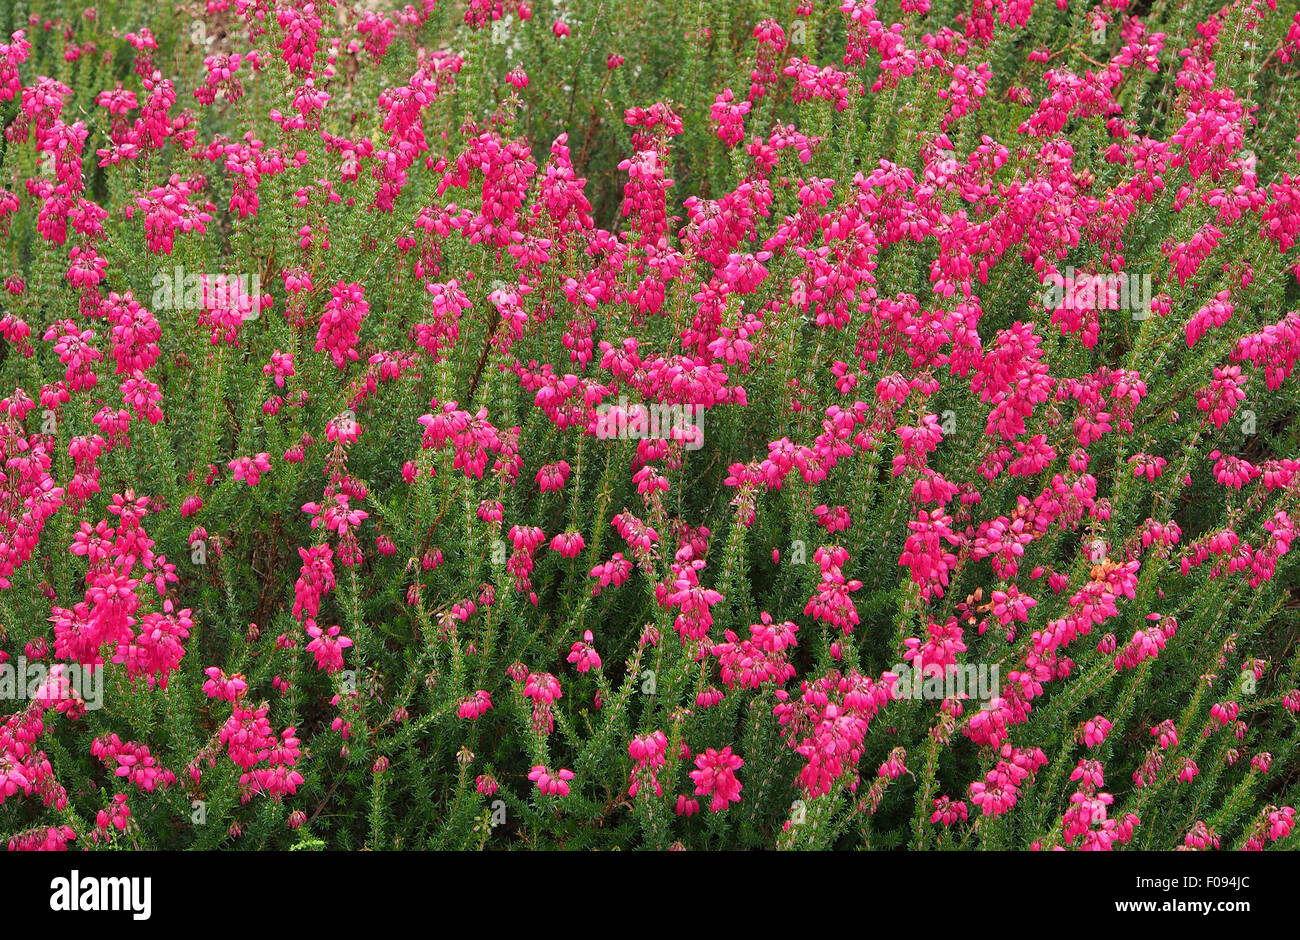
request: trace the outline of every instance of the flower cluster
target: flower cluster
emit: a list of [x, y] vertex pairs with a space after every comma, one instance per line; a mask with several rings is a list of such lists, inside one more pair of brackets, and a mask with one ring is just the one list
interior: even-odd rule
[[[190, 36], [153, 34], [144, 0], [120, 0], [110, 14], [56, 2], [0, 41], [0, 812], [10, 849], [474, 846], [667, 847], [1269, 848], [1293, 843], [1300, 663], [1289, 641], [1300, 497], [1295, 371], [1300, 358], [1300, 194], [1293, 87], [1300, 67], [1300, 20], [1268, 0], [1196, 0], [1152, 7], [977, 0], [957, 14], [928, 0], [697, 4], [672, 42], [613, 23], [614, 11], [579, 0], [547, 13], [530, 2], [213, 0], [196, 8]], [[199, 826], [177, 816], [188, 805], [221, 817]]]

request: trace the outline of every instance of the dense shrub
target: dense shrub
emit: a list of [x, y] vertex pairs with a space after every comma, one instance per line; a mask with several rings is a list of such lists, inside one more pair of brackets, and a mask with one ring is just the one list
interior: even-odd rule
[[1300, 18], [1272, 3], [980, 0], [445, 2], [401, 8], [285, 0], [41, 3], [0, 11], [0, 277], [6, 277], [0, 321], [0, 669], [0, 828], [13, 848], [674, 848], [1286, 848], [1292, 828], [1300, 683], [1294, 568], [1300, 199], [1297, 159]]

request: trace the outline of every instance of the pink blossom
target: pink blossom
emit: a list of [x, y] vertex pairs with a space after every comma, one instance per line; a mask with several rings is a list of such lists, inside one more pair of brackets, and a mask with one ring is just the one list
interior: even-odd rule
[[696, 769], [689, 775], [696, 785], [695, 791], [697, 795], [712, 796], [710, 808], [713, 813], [725, 810], [730, 803], [739, 801], [742, 786], [735, 774], [745, 763], [739, 756], [732, 754], [730, 746], [718, 751], [710, 747], [695, 759]]

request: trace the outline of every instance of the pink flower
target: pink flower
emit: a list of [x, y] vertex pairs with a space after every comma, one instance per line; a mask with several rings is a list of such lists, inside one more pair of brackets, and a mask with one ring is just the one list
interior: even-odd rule
[[605, 587], [612, 585], [617, 588], [629, 578], [633, 570], [633, 563], [625, 558], [620, 552], [616, 554], [608, 561], [592, 568], [589, 575], [598, 582], [592, 589], [592, 596], [598, 596]]
[[1171, 747], [1177, 747], [1179, 742], [1176, 728], [1172, 720], [1166, 719], [1158, 725], [1151, 728], [1150, 731], [1151, 736], [1158, 738], [1161, 749], [1167, 750]]
[[294, 374], [294, 354], [290, 352], [282, 352], [277, 350], [270, 354], [270, 361], [261, 367], [261, 371], [273, 377], [278, 387], [285, 388], [285, 380]]
[[92, 742], [91, 753], [118, 776], [126, 779], [143, 792], [149, 793], [160, 787], [165, 790], [178, 779], [173, 773], [160, 765], [150, 752], [148, 746], [131, 742], [122, 742], [115, 733], [107, 737], [97, 738]]
[[636, 763], [629, 777], [629, 796], [636, 797], [643, 783], [648, 782], [657, 796], [662, 796], [662, 788], [658, 778], [657, 771], [666, 764], [667, 738], [660, 729], [649, 734], [637, 735], [628, 746], [628, 753]]
[[1270, 840], [1277, 841], [1288, 836], [1295, 826], [1295, 810], [1289, 806], [1269, 812], [1267, 818], [1269, 828], [1268, 833]]
[[563, 697], [559, 681], [555, 676], [548, 674], [528, 673], [525, 683], [524, 695], [540, 705], [548, 705]]
[[476, 720], [493, 707], [489, 693], [483, 690], [478, 690], [459, 702], [457, 714], [461, 719]]
[[827, 507], [826, 505], [820, 505], [813, 510], [818, 522], [829, 534], [848, 529], [851, 524], [848, 508], [844, 506]]
[[567, 661], [574, 664], [579, 673], [585, 673], [591, 670], [600, 670], [602, 663], [600, 656], [592, 645], [593, 639], [592, 631], [586, 630], [582, 641], [573, 643]]
[[536, 480], [540, 487], [542, 492], [560, 491], [566, 483], [570, 473], [570, 465], [562, 460], [556, 463], [543, 466], [536, 474]]
[[543, 765], [534, 765], [528, 775], [528, 779], [535, 781], [540, 791], [546, 794], [556, 796], [567, 796], [570, 791], [568, 781], [575, 779], [572, 771], [563, 768], [553, 774], [550, 770]]
[[1085, 723], [1083, 734], [1084, 745], [1090, 749], [1104, 742], [1112, 726], [1107, 719], [1099, 715]]
[[362, 323], [370, 308], [364, 297], [364, 290], [359, 283], [348, 284], [341, 280], [331, 289], [331, 299], [326, 303], [319, 327], [315, 351], [329, 351], [335, 367], [344, 369], [349, 360], [357, 362], [359, 355], [355, 347]]
[[99, 810], [96, 817], [96, 832], [93, 837], [97, 842], [100, 837], [107, 837], [111, 827], [124, 832], [132, 815], [127, 802], [127, 794], [115, 794], [108, 808]]
[[696, 785], [695, 794], [703, 796], [712, 795], [710, 810], [715, 813], [726, 809], [730, 803], [739, 801], [742, 787], [734, 772], [743, 766], [744, 761], [727, 746], [720, 751], [710, 748], [696, 758], [695, 763], [698, 769], [693, 771], [689, 775]]
[[967, 806], [965, 802], [960, 800], [954, 802], [946, 795], [933, 800], [935, 811], [930, 818], [931, 823], [940, 823], [946, 827], [950, 826], [959, 819], [963, 821], [967, 820]]
[[218, 698], [226, 701], [233, 702], [243, 696], [248, 687], [247, 682], [241, 673], [229, 677], [218, 667], [213, 666], [204, 671], [208, 678], [202, 689], [209, 698]]
[[1217, 833], [1202, 820], [1197, 820], [1186, 835], [1184, 841], [1188, 848], [1200, 850], [1220, 848], [1220, 839]]
[[334, 625], [323, 631], [312, 619], [307, 620], [306, 633], [313, 639], [305, 648], [315, 656], [318, 670], [323, 670], [331, 673], [339, 671], [344, 667], [343, 650], [353, 645], [353, 641], [345, 636], [340, 636], [340, 626]]
[[230, 461], [227, 465], [232, 472], [234, 480], [238, 481], [243, 480], [251, 487], [257, 485], [260, 480], [260, 474], [271, 469], [269, 453], [263, 452], [250, 457], [239, 457]]
[[1220, 702], [1213, 705], [1210, 713], [1212, 718], [1219, 723], [1222, 727], [1226, 727], [1234, 721], [1235, 721], [1239, 711], [1239, 705], [1235, 702]]
[[567, 558], [573, 558], [580, 554], [585, 546], [585, 542], [581, 534], [576, 532], [568, 532], [555, 535], [550, 544], [550, 549]]

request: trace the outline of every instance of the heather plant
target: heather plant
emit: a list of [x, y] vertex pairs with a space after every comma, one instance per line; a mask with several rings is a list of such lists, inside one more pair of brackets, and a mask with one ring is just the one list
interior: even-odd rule
[[1284, 849], [1293, 844], [1300, 678], [1292, 539], [1300, 490], [1294, 369], [1300, 353], [1300, 16], [1273, 2], [764, 0], [359, 3], [258, 0], [84, 5], [47, 0], [0, 10], [0, 522], [0, 829], [11, 848]]

